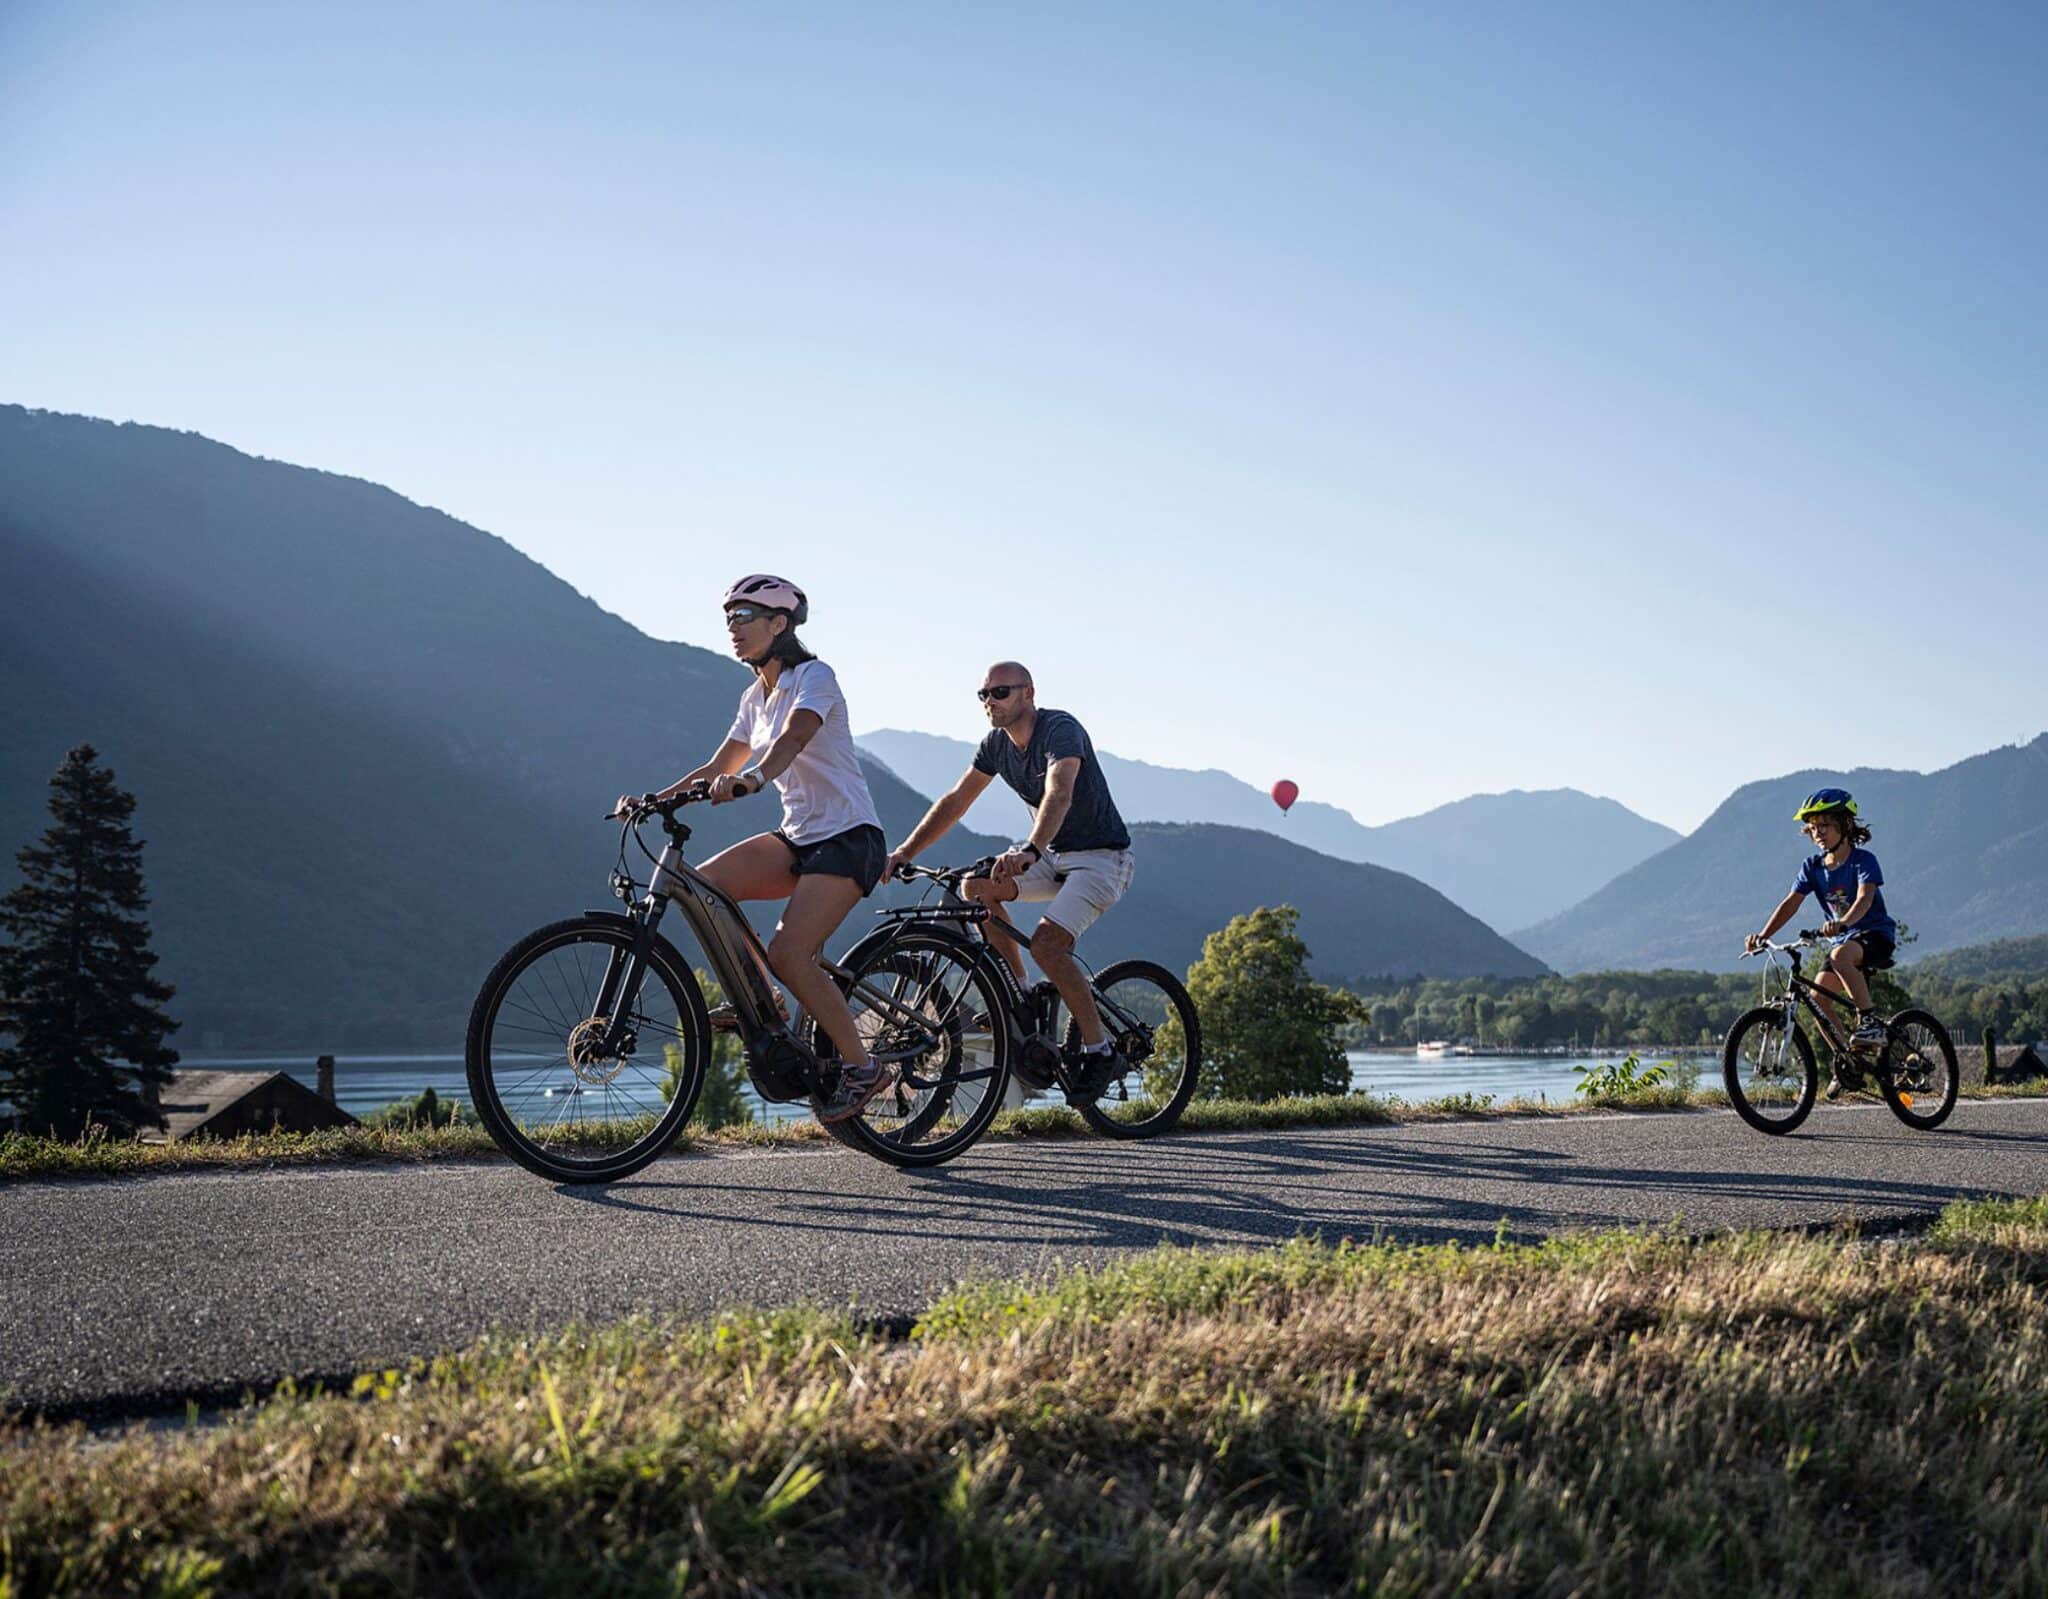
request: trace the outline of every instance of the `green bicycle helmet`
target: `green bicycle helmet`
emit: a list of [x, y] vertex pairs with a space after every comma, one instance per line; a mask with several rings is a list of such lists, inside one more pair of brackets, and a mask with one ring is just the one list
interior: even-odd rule
[[1858, 813], [1857, 803], [1846, 789], [1828, 787], [1816, 791], [1810, 795], [1795, 813], [1795, 820], [1803, 822], [1814, 816], [1832, 811], [1842, 810], [1853, 816]]

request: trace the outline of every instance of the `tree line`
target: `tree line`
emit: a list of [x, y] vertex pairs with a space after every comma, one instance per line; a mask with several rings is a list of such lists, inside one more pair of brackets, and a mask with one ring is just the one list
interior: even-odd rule
[[[1400, 982], [1362, 980], [1349, 986], [1367, 1013], [1344, 1028], [1345, 1043], [1352, 1048], [1399, 1047], [1434, 1039], [1466, 1040], [1504, 1050], [1563, 1048], [1651, 1048], [1718, 1044], [1735, 1016], [1760, 1000], [1761, 972], [1723, 974], [1668, 970], [1651, 972], [1604, 972], [1534, 979], [1425, 979]], [[2048, 975], [1979, 980], [1923, 972], [1908, 966], [1874, 976], [1873, 999], [1887, 1011], [1913, 1004], [1932, 1010], [1959, 1040], [1973, 1041], [1988, 1024], [2007, 1043], [2048, 1039]]]

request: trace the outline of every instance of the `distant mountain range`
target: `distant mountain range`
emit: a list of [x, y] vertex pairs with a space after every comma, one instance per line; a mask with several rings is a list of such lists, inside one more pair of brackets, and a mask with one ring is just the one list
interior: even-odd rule
[[[746, 675], [712, 652], [649, 639], [495, 537], [369, 483], [255, 458], [195, 435], [0, 406], [0, 674], [0, 890], [13, 878], [12, 850], [47, 826], [47, 779], [71, 744], [92, 741], [138, 801], [154, 928], [187, 1055], [245, 1047], [446, 1047], [457, 1040], [476, 982], [509, 940], [534, 924], [601, 903], [614, 838], [598, 817], [618, 792], [665, 783], [718, 745]], [[1137, 885], [1084, 949], [1097, 960], [1137, 951], [1185, 967], [1208, 931], [1255, 904], [1296, 903], [1321, 974], [1524, 975], [1541, 966], [1428, 885], [1236, 828], [1139, 827]], [[772, 800], [694, 812], [696, 859], [773, 822]], [[907, 834], [926, 798], [874, 766], [870, 781], [892, 840]], [[688, 552], [709, 593], [751, 559], [743, 549]], [[997, 847], [998, 839], [962, 832], [935, 853], [961, 860]]]
[[[1873, 769], [1803, 771], [1739, 787], [1693, 834], [1631, 869], [1570, 910], [1516, 934], [1516, 941], [1562, 971], [1669, 967], [1726, 970], [1736, 965], [1742, 937], [1760, 924], [1789, 888], [1808, 849], [1791, 816], [1805, 795], [1825, 785], [1851, 789], [1875, 834], [1871, 846], [1884, 871], [1887, 908], [1916, 938], [1902, 953], [1909, 960], [1992, 940], [2048, 933], [2048, 733], [2026, 744], [1993, 750], [1934, 773]], [[1795, 926], [1818, 925], [1811, 898]]]
[[[1166, 768], [1097, 750], [1120, 810], [1130, 821], [1207, 822], [1254, 828], [1342, 860], [1371, 863], [1421, 879], [1494, 928], [1520, 927], [1561, 913], [1627, 869], [1679, 840], [1680, 834], [1613, 801], [1566, 789], [1475, 795], [1387, 825], [1367, 826], [1334, 805], [1303, 799], [1283, 814], [1267, 793], [1223, 771]], [[972, 758], [974, 744], [964, 739], [886, 728], [858, 735], [859, 745], [922, 793], [948, 790]], [[976, 803], [975, 824], [1006, 836], [1020, 836], [1028, 826], [1023, 805], [1006, 789], [996, 784]], [[1086, 722], [1086, 707], [1070, 708]]]

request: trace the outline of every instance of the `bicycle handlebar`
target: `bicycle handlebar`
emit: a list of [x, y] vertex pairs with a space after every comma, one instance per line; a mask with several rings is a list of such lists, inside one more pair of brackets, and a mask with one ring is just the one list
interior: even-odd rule
[[1787, 944], [1778, 944], [1764, 939], [1755, 950], [1745, 950], [1741, 958], [1749, 958], [1753, 955], [1768, 952], [1793, 954], [1804, 948], [1813, 947], [1825, 941], [1826, 936], [1820, 929], [1801, 929], [1794, 941]]
[[972, 877], [988, 875], [993, 867], [996, 856], [984, 856], [967, 867], [935, 868], [919, 866], [909, 862], [900, 863], [894, 874], [895, 881], [908, 882], [921, 878], [942, 883], [956, 882]]
[[672, 816], [674, 811], [686, 805], [707, 801], [709, 797], [709, 784], [701, 781], [664, 802], [651, 792], [644, 794], [625, 809], [617, 809], [605, 815], [604, 820], [622, 820], [632, 825], [651, 815]]

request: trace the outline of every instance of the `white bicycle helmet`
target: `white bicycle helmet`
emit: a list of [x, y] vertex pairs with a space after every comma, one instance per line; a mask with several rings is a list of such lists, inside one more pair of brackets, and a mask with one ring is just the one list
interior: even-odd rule
[[808, 620], [808, 601], [803, 591], [787, 580], [770, 574], [757, 573], [746, 576], [736, 581], [723, 597], [722, 606], [728, 607], [738, 603], [747, 603], [790, 612], [791, 626], [801, 626]]

